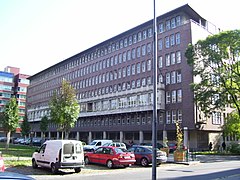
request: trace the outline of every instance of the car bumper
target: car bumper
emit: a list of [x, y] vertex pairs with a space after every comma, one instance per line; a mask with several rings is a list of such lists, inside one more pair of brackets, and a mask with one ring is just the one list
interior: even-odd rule
[[133, 164], [137, 161], [135, 160], [115, 160], [113, 161], [114, 165], [126, 165]]
[[157, 157], [157, 163], [160, 163], [167, 162], [167, 157], [165, 156], [159, 156], [161, 157]]
[[80, 168], [78, 167], [83, 168], [84, 166], [84, 162], [76, 162], [78, 163], [70, 162], [59, 162], [57, 163], [56, 164], [57, 168], [63, 169], [67, 169]]

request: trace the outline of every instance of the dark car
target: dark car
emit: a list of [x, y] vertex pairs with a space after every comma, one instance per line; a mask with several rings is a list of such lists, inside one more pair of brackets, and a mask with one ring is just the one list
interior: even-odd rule
[[[152, 146], [134, 145], [132, 147], [128, 149], [129, 152], [133, 152], [135, 155], [136, 163], [134, 164], [139, 164], [143, 166], [144, 167], [149, 166], [147, 165], [152, 164], [152, 156], [153, 150]], [[162, 162], [166, 162], [167, 160], [167, 156], [166, 152], [162, 151], [161, 152], [158, 148], [157, 152], [156, 161], [157, 165], [161, 164]]]
[[32, 145], [35, 146], [41, 146], [43, 144], [44, 140], [45, 139], [39, 138], [33, 138], [32, 141]]
[[17, 173], [11, 172], [1, 172], [0, 175], [0, 179], [3, 180], [35, 180], [35, 179], [29, 176]]

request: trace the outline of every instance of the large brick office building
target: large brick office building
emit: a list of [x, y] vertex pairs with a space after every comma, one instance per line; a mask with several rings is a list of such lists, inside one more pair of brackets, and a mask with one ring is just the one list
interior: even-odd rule
[[[71, 132], [70, 137], [86, 141], [105, 138], [126, 142], [132, 140], [136, 143], [147, 142], [151, 141], [152, 133], [153, 75], [153, 21], [151, 20], [107, 40], [54, 65], [30, 77], [30, 84], [28, 88], [28, 118], [31, 123], [36, 136], [42, 136], [39, 127], [39, 123], [42, 117], [49, 114], [48, 103], [55, 90], [59, 90], [63, 79], [70, 81], [72, 86], [76, 89], [79, 102], [81, 108], [79, 118]], [[157, 130], [158, 140], [161, 141], [163, 136], [167, 136], [169, 141], [175, 141], [175, 121], [179, 120], [184, 131], [185, 139], [185, 143], [191, 148], [206, 149], [210, 140], [217, 143], [217, 141], [220, 137], [220, 127], [223, 122], [222, 116], [217, 116], [213, 114], [209, 119], [203, 119], [196, 106], [193, 101], [193, 93], [188, 85], [194, 81], [191, 68], [188, 64], [184, 54], [188, 44], [196, 42], [199, 38], [203, 38], [216, 32], [216, 28], [196, 12], [188, 5], [184, 5], [158, 17], [157, 18], [157, 50], [158, 79], [157, 89], [158, 119]], [[49, 131], [47, 135], [50, 138], [57, 138], [61, 137], [54, 124], [49, 124]]]

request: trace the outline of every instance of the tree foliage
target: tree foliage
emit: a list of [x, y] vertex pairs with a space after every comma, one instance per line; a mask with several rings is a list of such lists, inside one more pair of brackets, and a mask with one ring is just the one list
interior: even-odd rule
[[25, 113], [24, 120], [21, 125], [21, 132], [23, 136], [26, 136], [30, 134], [31, 127], [29, 122], [28, 121], [27, 113], [26, 115]]
[[236, 136], [237, 139], [240, 139], [240, 116], [236, 113], [232, 113], [228, 118], [223, 127], [224, 131], [225, 134], [227, 135]]
[[58, 94], [55, 92], [49, 104], [50, 110], [50, 117], [52, 122], [58, 125], [59, 129], [57, 130], [62, 131], [62, 139], [63, 137], [63, 132], [65, 132], [65, 138], [68, 138], [68, 134], [72, 127], [74, 127], [75, 122], [76, 122], [79, 115], [80, 108], [77, 100], [75, 90], [71, 87], [70, 83], [64, 80], [63, 79], [62, 85], [60, 89]]
[[207, 114], [213, 110], [220, 109], [220, 110], [224, 109], [226, 105], [230, 105], [236, 109], [239, 116], [240, 114], [240, 100], [239, 102], [240, 94], [240, 30], [230, 31], [222, 32], [218, 34], [208, 37], [204, 40], [200, 40], [194, 45], [189, 45], [189, 46], [185, 54], [188, 60], [188, 62], [193, 68], [193, 73], [197, 78], [199, 80], [191, 85], [194, 91], [195, 95], [195, 99], [201, 110]]
[[15, 97], [12, 97], [6, 105], [3, 113], [4, 119], [3, 117], [3, 122], [2, 124], [5, 131], [7, 132], [7, 136], [6, 149], [8, 149], [11, 135], [12, 130], [13, 131], [15, 131], [18, 126], [19, 121], [18, 106], [17, 102]]
[[235, 30], [231, 31], [227, 31], [208, 37], [204, 40], [200, 40], [194, 45], [189, 45], [185, 54], [188, 60], [188, 64], [193, 67], [193, 73], [195, 76], [195, 82], [191, 86], [194, 92], [195, 96], [195, 100], [199, 108], [207, 115], [211, 112], [217, 110], [224, 110], [227, 106], [231, 107], [235, 109], [227, 121], [224, 127], [224, 131], [228, 134], [239, 132], [239, 128], [240, 124], [239, 120], [240, 116], [240, 30]]
[[42, 117], [40, 124], [40, 129], [42, 133], [43, 131], [45, 137], [45, 133], [47, 131], [48, 127], [49, 120], [47, 116], [43, 116], [45, 117]]

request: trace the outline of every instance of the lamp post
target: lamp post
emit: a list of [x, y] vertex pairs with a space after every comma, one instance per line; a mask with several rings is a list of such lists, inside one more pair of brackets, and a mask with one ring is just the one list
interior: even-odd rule
[[157, 34], [156, 21], [156, 17], [155, 0], [154, 0], [153, 5], [154, 10], [153, 27], [154, 36], [153, 37], [153, 47], [154, 45], [153, 52], [153, 111], [152, 130], [152, 142], [153, 146], [152, 161], [152, 180], [156, 180], [156, 161], [157, 143], [157, 127], [156, 129], [157, 121]]

